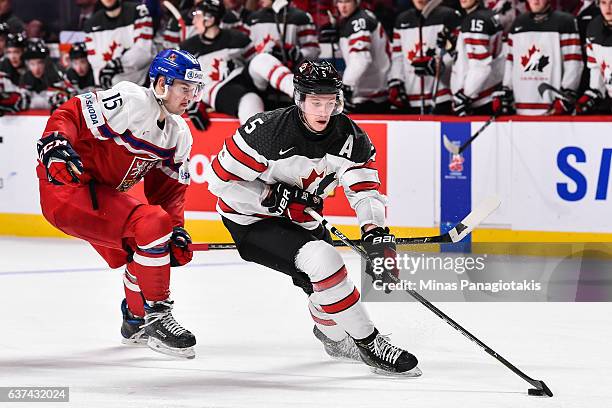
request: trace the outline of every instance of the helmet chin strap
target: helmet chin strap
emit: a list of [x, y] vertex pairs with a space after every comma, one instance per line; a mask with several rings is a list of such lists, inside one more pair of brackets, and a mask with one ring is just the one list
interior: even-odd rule
[[161, 109], [165, 116], [167, 116], [171, 115], [171, 114], [165, 106], [164, 101], [168, 94], [168, 85], [164, 83], [164, 93], [160, 95], [156, 92], [155, 88], [152, 83], [150, 87]]

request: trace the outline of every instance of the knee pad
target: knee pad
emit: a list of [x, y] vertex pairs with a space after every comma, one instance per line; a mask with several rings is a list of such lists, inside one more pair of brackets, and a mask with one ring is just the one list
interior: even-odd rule
[[158, 205], [141, 205], [133, 212], [128, 221], [131, 225], [133, 234], [137, 245], [141, 248], [150, 248], [163, 243], [169, 240], [172, 233], [172, 223], [170, 215]]
[[297, 268], [307, 274], [313, 283], [314, 289], [317, 292], [317, 283], [321, 283], [335, 274], [339, 272], [344, 275], [342, 278], [346, 277], [346, 271], [343, 260], [337, 251], [329, 244], [323, 241], [310, 241], [301, 247], [297, 254], [295, 263]]

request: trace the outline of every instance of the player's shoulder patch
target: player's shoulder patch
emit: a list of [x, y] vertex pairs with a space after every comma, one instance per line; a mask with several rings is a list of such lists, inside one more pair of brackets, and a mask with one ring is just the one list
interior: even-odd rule
[[342, 113], [339, 118], [338, 130], [340, 137], [335, 146], [340, 148], [337, 152], [332, 152], [333, 154], [350, 160], [356, 163], [364, 163], [368, 161], [375, 152], [374, 146], [366, 132], [362, 129], [352, 120]]
[[104, 124], [104, 119], [102, 113], [101, 105], [99, 100], [97, 94], [93, 92], [89, 92], [82, 94], [78, 95], [77, 97], [80, 101], [81, 105], [81, 111], [82, 115], [85, 120], [87, 128], [90, 129], [95, 128]]

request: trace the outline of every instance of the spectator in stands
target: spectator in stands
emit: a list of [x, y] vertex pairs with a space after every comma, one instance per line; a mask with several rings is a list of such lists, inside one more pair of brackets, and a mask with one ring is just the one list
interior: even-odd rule
[[81, 42], [73, 44], [69, 52], [70, 66], [66, 72], [66, 76], [68, 80], [77, 91], [79, 93], [84, 93], [92, 90], [95, 86], [93, 72], [87, 58], [87, 51], [85, 43]]
[[54, 63], [50, 60], [48, 47], [40, 40], [29, 41], [23, 54], [23, 58], [26, 64], [26, 72], [21, 79], [20, 86], [27, 91], [31, 99], [31, 109], [49, 109], [53, 111], [63, 103], [67, 101], [74, 92], [74, 90]]
[[94, 73], [94, 78], [97, 84], [104, 88], [108, 88], [121, 81], [129, 81], [142, 85], [146, 82], [148, 68], [154, 56], [153, 40], [153, 24], [146, 5], [120, 0], [100, 0], [103, 8], [94, 13], [85, 25], [86, 36], [85, 41], [88, 52], [88, 58]]
[[44, 41], [48, 40], [47, 36], [47, 32], [43, 22], [37, 19], [34, 19], [25, 24], [25, 29], [26, 37], [31, 40], [38, 39]]
[[12, 0], [0, 0], [0, 23], [7, 23], [9, 27], [10, 32], [15, 33], [19, 33], [23, 32], [25, 27], [23, 21], [18, 18], [12, 14]]
[[23, 53], [26, 46], [26, 39], [21, 33], [10, 33], [7, 37], [4, 57], [0, 63], [0, 71], [4, 77], [8, 79], [14, 86], [19, 86], [22, 75], [25, 73], [26, 69], [23, 60]]

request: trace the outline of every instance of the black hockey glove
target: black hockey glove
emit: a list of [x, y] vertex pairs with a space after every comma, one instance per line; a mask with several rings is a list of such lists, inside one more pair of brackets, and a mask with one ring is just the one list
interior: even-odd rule
[[79, 156], [73, 148], [68, 140], [60, 134], [56, 132], [36, 142], [37, 143], [38, 159], [46, 169], [48, 181], [57, 185], [64, 185], [78, 184], [83, 171], [83, 166]]
[[453, 109], [454, 113], [458, 116], [465, 116], [471, 114], [471, 106], [472, 100], [463, 93], [463, 90], [459, 90], [453, 97]]
[[549, 111], [552, 115], [563, 115], [570, 114], [573, 110], [575, 104], [576, 98], [576, 92], [572, 90], [562, 88], [561, 91], [565, 97], [560, 97], [554, 100]]
[[434, 76], [436, 71], [436, 60], [431, 56], [424, 56], [422, 57], [415, 57], [412, 61], [412, 65], [417, 76]]
[[457, 38], [449, 28], [445, 26], [437, 35], [436, 43], [437, 47], [444, 50], [452, 56], [454, 57], [456, 53], [455, 51]]
[[319, 43], [339, 43], [339, 32], [336, 26], [330, 23], [321, 26], [319, 30]]
[[303, 223], [315, 221], [310, 215], [304, 212], [305, 208], [310, 208], [321, 214], [323, 207], [323, 199], [317, 195], [305, 191], [295, 186], [291, 186], [281, 183], [271, 186], [270, 194], [262, 201], [262, 206], [267, 207], [269, 212], [273, 214], [286, 217], [297, 223]]
[[170, 263], [172, 267], [182, 266], [190, 262], [193, 257], [193, 252], [187, 246], [193, 242], [188, 232], [183, 227], [177, 226], [173, 228], [173, 232], [170, 239]]
[[582, 115], [589, 114], [593, 114], [596, 107], [601, 101], [603, 98], [602, 94], [597, 90], [592, 89], [588, 88], [585, 92], [578, 100], [576, 104], [576, 113]]
[[30, 96], [26, 93], [23, 94], [19, 92], [0, 92], [0, 116], [6, 113], [15, 113], [29, 109], [30, 101]]
[[49, 97], [50, 112], [51, 114], [63, 104], [68, 101], [71, 97], [69, 93], [63, 91], [59, 91], [54, 93]]
[[207, 106], [204, 102], [200, 101], [193, 101], [188, 107], [186, 112], [188, 115], [194, 126], [198, 130], [203, 131], [207, 130], [210, 125], [210, 119], [207, 110]]
[[405, 91], [405, 86], [404, 82], [398, 79], [395, 79], [388, 82], [389, 98], [390, 104], [399, 109], [402, 109], [408, 106], [408, 100]]
[[100, 70], [99, 75], [99, 83], [103, 88], [107, 89], [112, 87], [112, 80], [115, 75], [120, 74], [124, 72], [121, 60], [117, 58], [110, 61]]
[[507, 87], [502, 87], [500, 90], [496, 91], [492, 94], [492, 110], [494, 115], [508, 115], [514, 113], [514, 99], [512, 90]]
[[[362, 244], [369, 257], [372, 262], [366, 266], [366, 273], [371, 276], [374, 282], [381, 281], [384, 283], [396, 281], [399, 276], [399, 271], [396, 265], [396, 249], [395, 236], [389, 232], [389, 228], [376, 227], [362, 234]], [[387, 294], [390, 291], [386, 290]]]

